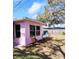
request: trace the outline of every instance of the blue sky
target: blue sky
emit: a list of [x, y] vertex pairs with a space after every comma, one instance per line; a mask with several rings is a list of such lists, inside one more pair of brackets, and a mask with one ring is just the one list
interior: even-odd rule
[[43, 13], [44, 11], [44, 7], [47, 3], [47, 0], [13, 0], [13, 18], [17, 18], [28, 17], [34, 19], [35, 19], [38, 13]]

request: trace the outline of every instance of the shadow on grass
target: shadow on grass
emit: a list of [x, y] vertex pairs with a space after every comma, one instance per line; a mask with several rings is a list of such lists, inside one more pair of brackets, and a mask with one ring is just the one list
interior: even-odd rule
[[44, 38], [41, 40], [37, 42], [41, 43], [44, 43], [52, 39], [51, 37], [46, 37], [48, 38]]
[[[31, 51], [31, 48], [36, 48], [36, 45], [40, 45], [40, 47], [42, 43], [48, 43], [46, 44], [48, 45], [44, 44], [45, 45], [52, 49], [53, 50], [54, 50], [53, 54], [55, 54], [56, 51], [60, 51], [65, 59], [65, 54], [62, 50], [61, 47], [62, 46], [57, 44], [53, 44], [52, 45], [51, 40], [54, 41], [61, 42], [62, 44], [62, 41], [58, 40], [52, 40], [52, 38], [50, 37], [46, 38], [45, 38], [41, 40], [31, 44], [25, 47], [26, 49], [22, 50], [18, 49], [20, 48], [14, 48], [16, 49], [12, 52], [14, 52], [13, 57], [22, 57], [24, 57], [19, 59], [28, 59], [27, 56], [31, 56], [29, 57], [33, 56], [37, 56], [41, 58], [38, 59], [52, 59], [50, 58], [46, 55], [42, 53], [43, 54], [38, 54], [36, 51], [35, 53]], [[36, 59], [34, 58], [28, 58], [31, 59]], [[26, 50], [28, 49], [29, 47], [29, 50]], [[62, 45], [64, 45], [63, 43]], [[15, 59], [17, 58], [13, 58]], [[49, 45], [49, 43], [50, 43], [50, 44]]]
[[[50, 58], [46, 55], [45, 54], [41, 54], [30, 52], [25, 52], [25, 50], [21, 50], [17, 48], [16, 49], [14, 52], [13, 56], [14, 58], [12, 59], [17, 59], [19, 57], [21, 59], [52, 59]], [[32, 56], [36, 56], [37, 57], [32, 57]], [[27, 57], [30, 56], [29, 58]], [[38, 57], [40, 58], [35, 58]]]
[[[26, 45], [26, 49], [22, 50], [18, 49], [20, 48], [15, 48], [13, 52], [13, 57], [23, 57], [22, 59], [28, 56], [37, 56], [41, 58], [39, 59], [52, 59], [47, 56], [48, 55], [42, 54], [38, 54], [37, 52], [35, 53], [31, 51], [26, 51], [27, 48], [35, 47], [37, 46], [35, 45], [41, 45], [39, 44], [44, 43], [52, 39], [50, 38], [45, 38], [41, 40], [31, 44], [27, 46]], [[17, 58], [13, 58], [15, 59]], [[22, 58], [20, 58], [20, 59], [21, 59]]]

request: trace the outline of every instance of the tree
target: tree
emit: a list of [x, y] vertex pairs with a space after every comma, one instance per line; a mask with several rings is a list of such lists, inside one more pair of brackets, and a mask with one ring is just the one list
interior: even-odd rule
[[49, 21], [49, 16], [51, 16], [51, 13], [50, 15], [49, 11], [47, 7], [43, 7], [45, 8], [45, 12], [42, 14], [38, 14], [37, 19], [37, 20], [41, 21], [45, 23]]
[[[38, 20], [44, 22], [49, 22], [49, 28], [52, 24], [54, 28], [55, 26], [55, 24], [64, 24], [65, 22], [64, 18], [65, 20], [65, 13], [64, 0], [48, 0], [48, 5], [43, 8], [45, 8], [45, 12], [39, 16], [38, 15]], [[60, 5], [60, 7], [58, 9], [57, 7]]]

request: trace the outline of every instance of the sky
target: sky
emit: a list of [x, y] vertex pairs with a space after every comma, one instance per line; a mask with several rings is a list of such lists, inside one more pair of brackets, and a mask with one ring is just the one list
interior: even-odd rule
[[45, 12], [44, 11], [44, 7], [47, 3], [47, 0], [13, 0], [13, 18], [21, 18], [26, 17], [34, 19], [36, 19], [37, 14]]

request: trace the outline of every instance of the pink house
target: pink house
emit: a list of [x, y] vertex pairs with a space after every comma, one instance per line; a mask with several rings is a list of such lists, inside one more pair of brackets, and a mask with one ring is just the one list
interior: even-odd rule
[[43, 32], [42, 25], [46, 25], [44, 23], [37, 21], [36, 21], [29, 19], [18, 19], [20, 20], [13, 21], [13, 41], [14, 45], [18, 45], [25, 46], [31, 43], [35, 43], [34, 42], [42, 39], [43, 37], [42, 36]]

